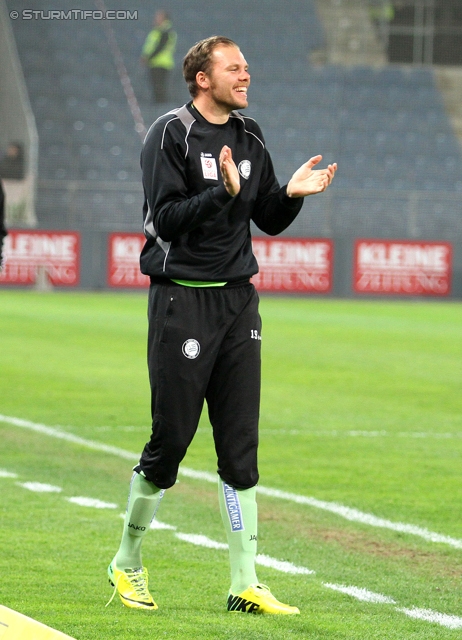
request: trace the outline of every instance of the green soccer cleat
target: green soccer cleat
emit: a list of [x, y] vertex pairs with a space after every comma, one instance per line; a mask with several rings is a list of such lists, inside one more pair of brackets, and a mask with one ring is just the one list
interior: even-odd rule
[[235, 595], [230, 592], [228, 597], [227, 606], [228, 611], [259, 614], [276, 614], [289, 615], [300, 614], [299, 608], [279, 602], [271, 593], [268, 587], [262, 584], [255, 584], [248, 587], [245, 591], [238, 595]]
[[144, 567], [124, 571], [117, 569], [114, 559], [108, 567], [108, 576], [110, 584], [115, 588], [111, 598], [106, 606], [110, 605], [117, 591], [123, 604], [129, 608], [142, 609], [154, 611], [158, 608], [151, 595], [148, 589], [148, 570]]

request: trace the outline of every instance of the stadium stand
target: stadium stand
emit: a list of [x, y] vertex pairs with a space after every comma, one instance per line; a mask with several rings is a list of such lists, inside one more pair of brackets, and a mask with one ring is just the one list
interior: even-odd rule
[[[153, 18], [151, 3], [125, 1], [124, 9], [138, 12], [136, 20], [115, 20], [110, 23], [147, 127], [162, 112], [189, 99], [181, 75], [181, 58], [192, 43], [212, 33], [223, 33], [237, 40], [251, 65], [252, 81], [248, 114], [261, 124], [280, 180], [285, 182], [296, 168], [311, 155], [322, 152], [325, 162], [338, 161], [339, 171], [331, 191], [321, 199], [312, 198], [287, 235], [404, 237], [451, 239], [462, 237], [462, 172], [460, 144], [453, 131], [431, 68], [311, 65], [310, 54], [323, 48], [324, 32], [313, 0], [265, 1], [264, 5], [241, 1], [213, 6], [203, 0], [191, 4], [178, 0], [168, 2], [178, 36], [177, 67], [172, 83], [172, 103], [160, 107], [151, 106], [148, 84], [139, 60], [141, 45]], [[141, 138], [130, 111], [101, 20], [22, 20], [12, 23], [38, 129], [40, 144], [37, 216], [43, 228], [76, 228], [90, 226], [103, 230], [140, 230], [142, 198], [139, 165]], [[20, 0], [7, 0], [7, 7], [22, 12]], [[83, 0], [78, 8], [95, 10], [95, 2]], [[63, 0], [58, 7], [64, 11], [73, 8], [71, 0]], [[35, 9], [49, 10], [44, 0], [37, 0]]]
[[2, 187], [5, 194], [5, 220], [7, 227], [18, 224], [28, 227], [36, 226], [35, 201], [37, 170], [38, 136], [25, 82], [9, 17], [4, 2], [0, 1], [0, 139], [0, 174], [2, 178]]

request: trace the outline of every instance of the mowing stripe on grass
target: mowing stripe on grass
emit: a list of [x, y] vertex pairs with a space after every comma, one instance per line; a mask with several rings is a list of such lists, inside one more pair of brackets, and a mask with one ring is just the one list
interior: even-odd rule
[[[462, 540], [434, 532], [420, 526], [391, 521], [368, 513], [333, 502], [329, 502], [276, 489], [268, 488], [258, 485], [257, 489], [258, 493], [271, 497], [309, 506], [330, 512], [351, 521], [379, 528], [383, 528], [402, 533], [413, 535], [434, 543], [445, 544], [457, 549], [462, 549]], [[98, 442], [85, 439], [55, 428], [21, 419], [0, 414], [0, 421], [19, 427], [24, 428], [52, 437], [61, 439], [91, 449], [114, 455], [128, 460], [135, 461], [139, 460], [139, 455], [125, 450]], [[179, 472], [183, 476], [214, 483], [217, 483], [217, 475], [209, 472], [198, 471], [181, 466]]]

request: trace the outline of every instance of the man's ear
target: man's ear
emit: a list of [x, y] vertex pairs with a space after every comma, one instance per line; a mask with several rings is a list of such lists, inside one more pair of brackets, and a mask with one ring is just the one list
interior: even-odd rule
[[202, 89], [208, 89], [210, 85], [208, 76], [202, 71], [199, 71], [196, 75], [196, 82], [198, 86]]

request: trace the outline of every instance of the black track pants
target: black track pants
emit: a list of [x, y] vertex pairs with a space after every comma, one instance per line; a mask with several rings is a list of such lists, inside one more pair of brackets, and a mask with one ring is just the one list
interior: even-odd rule
[[139, 468], [158, 488], [169, 488], [175, 483], [179, 466], [196, 431], [205, 398], [208, 406], [218, 461], [218, 473], [223, 480], [234, 487], [244, 489], [254, 486], [258, 480], [257, 457], [261, 367], [261, 321], [258, 311], [258, 296], [252, 284], [230, 287], [194, 288], [177, 285], [152, 284], [150, 288], [149, 303], [148, 364], [152, 396], [152, 435], [141, 456]]

